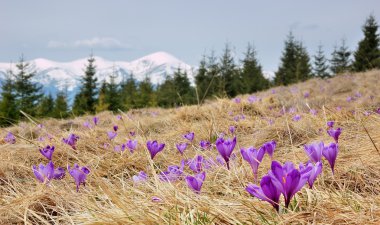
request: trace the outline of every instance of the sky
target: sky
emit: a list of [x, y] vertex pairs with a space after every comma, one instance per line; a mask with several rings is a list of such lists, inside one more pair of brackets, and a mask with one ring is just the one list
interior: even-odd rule
[[45, 58], [57, 61], [70, 61], [86, 57], [92, 52], [96, 55], [112, 61], [130, 61], [157, 51], [165, 51], [191, 65], [197, 66], [203, 55], [209, 55], [212, 50], [219, 57], [226, 43], [233, 47], [233, 53], [237, 62], [243, 58], [243, 54], [249, 41], [255, 46], [259, 61], [265, 71], [277, 71], [286, 36], [292, 31], [297, 40], [301, 40], [307, 48], [310, 55], [314, 54], [319, 44], [323, 45], [326, 55], [330, 56], [334, 46], [339, 44], [343, 38], [351, 50], [356, 50], [358, 41], [363, 37], [361, 28], [365, 20], [371, 13], [380, 21], [380, 0], [359, 1], [351, 0], [324, 0], [314, 1], [308, 0], [268, 1], [240, 0], [119, 0], [68, 0], [62, 1], [40, 0], [31, 1], [13, 0], [0, 0], [0, 62], [18, 61], [22, 53], [26, 59]]

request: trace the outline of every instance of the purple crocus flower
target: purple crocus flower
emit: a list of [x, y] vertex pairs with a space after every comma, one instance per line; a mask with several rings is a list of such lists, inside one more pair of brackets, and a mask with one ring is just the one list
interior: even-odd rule
[[129, 149], [131, 153], [133, 153], [137, 147], [137, 140], [128, 140], [126, 144], [126, 148], [127, 146], [128, 148]]
[[15, 144], [16, 140], [15, 136], [10, 132], [9, 131], [4, 139], [5, 141], [6, 142], [10, 144]]
[[199, 194], [206, 176], [206, 173], [204, 172], [197, 174], [194, 176], [186, 176], [185, 180], [187, 184], [195, 193]]
[[74, 164], [74, 167], [72, 168], [68, 165], [67, 169], [69, 173], [74, 179], [76, 184], [76, 189], [78, 193], [79, 189], [80, 184], [84, 184], [82, 185], [85, 186], [85, 184], [87, 176], [90, 172], [90, 170], [86, 167], [79, 167], [78, 164]]
[[246, 148], [248, 149], [241, 148], [241, 154], [244, 160], [246, 160], [250, 165], [252, 169], [254, 175], [254, 179], [257, 180], [257, 174], [259, 165], [261, 162], [263, 158], [265, 153], [265, 149], [261, 147], [259, 150], [256, 149], [252, 147]]
[[257, 101], [257, 97], [255, 96], [249, 96], [248, 98], [248, 102], [252, 104], [253, 103]]
[[322, 142], [316, 143], [318, 142], [315, 142], [309, 145], [304, 145], [304, 149], [309, 158], [315, 163], [320, 162], [322, 158], [322, 152], [324, 148], [324, 143]]
[[328, 127], [333, 128], [335, 122], [333, 121], [328, 121], [327, 124]]
[[304, 186], [308, 179], [307, 173], [309, 169], [302, 172], [305, 174], [301, 174], [298, 170], [294, 168], [294, 164], [290, 162], [286, 162], [283, 166], [277, 161], [272, 161], [271, 170], [267, 174], [272, 177], [272, 182], [277, 189], [280, 190], [284, 197], [285, 201], [285, 207], [288, 208], [290, 202], [293, 196]]
[[317, 110], [313, 109], [310, 109], [310, 113], [315, 116], [317, 115]]
[[65, 173], [64, 169], [62, 168], [60, 168], [54, 169], [54, 165], [52, 161], [51, 161], [45, 166], [41, 163], [38, 168], [34, 165], [32, 167], [35, 177], [42, 183], [47, 182], [47, 183], [52, 179], [61, 179], [64, 177]]
[[329, 163], [333, 174], [334, 174], [334, 168], [336, 159], [339, 151], [338, 146], [336, 143], [330, 143], [330, 145], [325, 147], [322, 152], [323, 156], [327, 159]]
[[112, 140], [117, 136], [117, 133], [113, 131], [108, 131], [107, 134], [109, 139]]
[[376, 113], [379, 114], [380, 114], [380, 106], [378, 109], [377, 107]]
[[76, 144], [79, 138], [80, 137], [74, 134], [70, 134], [67, 139], [64, 138], [62, 139], [64, 143], [68, 144], [69, 145], [74, 149], [76, 149]]
[[238, 104], [241, 103], [241, 98], [234, 98], [234, 102]]
[[118, 130], [118, 126], [116, 125], [115, 126], [114, 124], [113, 129], [115, 132]]
[[216, 141], [216, 147], [218, 151], [225, 161], [227, 165], [228, 170], [229, 168], [229, 160], [233, 150], [234, 150], [236, 143], [236, 138], [235, 136], [233, 140], [229, 139], [218, 138]]
[[91, 125], [89, 121], [85, 121], [83, 124], [83, 126], [89, 128], [87, 129], [91, 129]]
[[182, 160], [181, 162], [181, 166], [174, 165], [168, 166], [168, 170], [166, 171], [164, 171], [159, 174], [159, 178], [161, 181], [172, 182], [179, 180], [182, 177], [184, 169], [185, 163], [186, 163], [185, 160]]
[[210, 142], [205, 140], [201, 140], [200, 143], [200, 147], [204, 149], [209, 149], [211, 147], [211, 143]]
[[116, 118], [119, 120], [123, 120], [122, 116], [121, 115], [117, 115]]
[[135, 131], [130, 131], [129, 133], [132, 137], [135, 136]]
[[95, 117], [97, 116], [93, 117], [93, 122], [96, 126], [97, 125], [99, 121], [99, 117]]
[[234, 126], [230, 126], [229, 129], [230, 133], [233, 134], [235, 133], [236, 127]]
[[260, 199], [261, 200], [269, 202], [276, 210], [278, 213], [279, 209], [279, 203], [281, 192], [274, 184], [273, 179], [271, 176], [267, 175], [261, 179], [260, 183], [260, 187], [254, 184], [250, 184], [246, 187], [246, 191], [250, 193], [251, 195]]
[[186, 148], [187, 148], [188, 144], [189, 143], [178, 143], [180, 144], [176, 144], [176, 146], [177, 150], [181, 153], [181, 156]]
[[301, 118], [302, 117], [298, 114], [293, 117], [293, 121], [299, 121]]
[[222, 156], [220, 155], [219, 154], [216, 158], [216, 160], [220, 165], [224, 165], [225, 163], [225, 162]]
[[[305, 164], [307, 165], [304, 165], [301, 163], [300, 162], [299, 169], [302, 175], [307, 173], [309, 188], [312, 189], [314, 183], [319, 174], [322, 172], [322, 162], [318, 162], [314, 165], [311, 161], [309, 161]], [[308, 171], [309, 172], [304, 172], [304, 171]], [[310, 168], [312, 169], [309, 169]]]
[[266, 153], [271, 157], [271, 159], [273, 158], [273, 154], [276, 147], [276, 141], [272, 140], [272, 141], [267, 142], [263, 144], [262, 148], [264, 148]]
[[190, 141], [193, 141], [194, 137], [194, 132], [190, 132], [182, 136], [184, 137], [184, 138]]
[[150, 153], [151, 157], [152, 161], [153, 159], [157, 153], [163, 150], [165, 146], [165, 144], [164, 143], [160, 144], [155, 140], [153, 141], [148, 141], [147, 143], [147, 147]]
[[56, 147], [52, 146], [47, 145], [45, 148], [39, 149], [40, 153], [49, 160], [52, 160], [52, 155], [55, 149], [55, 148]]
[[304, 94], [304, 98], [308, 98], [310, 95], [310, 93], [309, 92], [305, 92]]
[[133, 176], [132, 179], [134, 183], [139, 184], [137, 183], [142, 183], [146, 181], [147, 181], [147, 175], [144, 171], [140, 171], [138, 174]]
[[189, 168], [196, 173], [198, 173], [202, 171], [204, 166], [204, 160], [203, 156], [199, 155], [198, 155], [193, 158], [195, 159], [190, 160], [189, 163]]
[[334, 129], [332, 128], [328, 130], [327, 129], [327, 134], [328, 132], [329, 136], [333, 137], [336, 143], [338, 143], [338, 140], [342, 130], [341, 128]]

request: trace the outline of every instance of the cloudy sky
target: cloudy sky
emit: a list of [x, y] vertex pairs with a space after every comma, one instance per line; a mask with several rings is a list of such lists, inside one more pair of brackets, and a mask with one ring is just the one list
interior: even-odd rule
[[22, 52], [27, 59], [44, 58], [59, 61], [69, 61], [88, 56], [91, 50], [98, 56], [111, 60], [132, 60], [157, 51], [165, 51], [192, 65], [197, 65], [202, 55], [214, 50], [219, 55], [227, 41], [232, 45], [237, 58], [241, 58], [248, 42], [253, 42], [257, 50], [259, 59], [264, 69], [273, 71], [277, 69], [285, 37], [291, 30], [297, 38], [305, 43], [311, 55], [319, 44], [324, 45], [325, 50], [329, 55], [334, 47], [343, 37], [351, 49], [355, 49], [358, 41], [362, 38], [361, 26], [370, 12], [380, 21], [380, 0], [359, 1], [351, 0], [320, 1], [298, 0], [281, 1], [225, 0], [132, 0], [115, 0], [111, 1], [97, 0], [68, 0], [62, 1], [40, 0], [32, 1], [10, 0], [0, 0], [0, 61], [4, 62], [17, 61]]

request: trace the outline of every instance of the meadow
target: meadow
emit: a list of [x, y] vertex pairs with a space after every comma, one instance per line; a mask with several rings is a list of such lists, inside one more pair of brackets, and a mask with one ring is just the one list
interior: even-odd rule
[[[0, 145], [0, 224], [312, 224], [380, 224], [380, 71], [375, 70], [364, 73], [339, 75], [327, 80], [315, 79], [284, 87], [277, 87], [261, 92], [230, 99], [207, 100], [203, 105], [185, 106], [171, 109], [151, 108], [116, 113], [104, 112], [96, 115], [97, 120], [91, 115], [64, 120], [50, 119], [38, 121], [32, 118], [11, 127], [0, 129], [3, 138], [11, 131], [16, 141], [2, 139]], [[297, 166], [310, 160], [303, 146], [322, 141], [327, 145], [335, 141], [328, 133], [327, 121], [334, 121], [334, 128], [342, 128], [338, 143], [339, 149], [333, 174], [327, 159], [322, 159], [323, 168], [310, 189], [306, 183], [290, 201], [289, 208], [285, 207], [282, 194], [278, 206], [279, 212], [269, 203], [251, 195], [245, 190], [250, 183], [260, 185], [261, 178], [267, 174], [273, 160], [283, 163], [290, 161]], [[266, 153], [258, 167], [257, 182], [248, 162], [242, 158], [241, 149], [251, 146], [258, 149], [265, 143], [273, 140], [277, 143], [272, 158]], [[56, 147], [51, 159], [55, 167], [63, 167], [65, 175], [49, 181], [36, 179], [32, 166], [45, 165], [50, 161], [39, 152], [48, 145]], [[236, 144], [229, 159], [229, 169], [219, 155], [215, 143], [220, 138], [236, 138]], [[153, 140], [166, 144], [164, 148], [153, 157], [149, 154], [146, 143]], [[202, 173], [206, 176], [200, 189], [196, 190], [189, 183], [189, 176]], [[196, 170], [188, 164], [200, 156], [205, 160]], [[179, 175], [174, 177], [162, 177], [162, 172], [173, 171], [174, 166]], [[72, 176], [79, 172], [82, 180], [78, 190]], [[127, 145], [128, 140], [137, 140], [137, 147], [132, 152]], [[175, 145], [180, 143], [187, 143], [182, 155]], [[71, 133], [80, 137], [75, 141], [67, 139]], [[201, 140], [212, 143], [210, 147], [200, 145]], [[183, 136], [194, 131], [194, 139]], [[75, 162], [81, 167], [73, 169]]]

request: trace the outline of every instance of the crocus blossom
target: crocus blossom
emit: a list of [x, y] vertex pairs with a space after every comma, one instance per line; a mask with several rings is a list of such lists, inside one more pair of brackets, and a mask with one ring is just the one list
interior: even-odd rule
[[335, 142], [338, 142], [339, 137], [341, 133], [342, 129], [340, 128], [335, 129], [331, 128], [332, 129], [327, 130], [327, 132], [329, 135], [330, 136], [334, 138]]
[[56, 147], [52, 146], [47, 145], [45, 148], [39, 149], [40, 153], [49, 160], [52, 160], [52, 156], [55, 149], [55, 148]]
[[177, 150], [181, 153], [179, 154], [183, 154], [183, 153], [186, 149], [188, 145], [188, 143], [179, 143], [177, 144], [176, 145]]
[[126, 146], [130, 151], [132, 153], [136, 150], [137, 146], [137, 140], [129, 140], [126, 142]]
[[[322, 162], [318, 162], [314, 165], [312, 162], [308, 161], [305, 165], [302, 163], [300, 163], [299, 168], [299, 169], [302, 175], [303, 174], [307, 173], [303, 171], [309, 171], [307, 176], [308, 178], [308, 182], [310, 189], [312, 188], [315, 181], [318, 176], [322, 171]], [[310, 168], [312, 169], [309, 169]]]
[[133, 182], [137, 184], [140, 183], [147, 181], [147, 175], [144, 171], [140, 171], [138, 174], [133, 176], [132, 178]]
[[95, 117], [97, 116], [93, 117], [93, 122], [96, 126], [97, 125], [99, 121], [99, 117]]
[[4, 139], [5, 141], [6, 142], [10, 144], [15, 144], [16, 140], [15, 136], [10, 132], [9, 131]]
[[333, 127], [335, 123], [334, 121], [328, 121], [327, 124], [328, 127], [333, 128]]
[[199, 194], [201, 190], [202, 186], [206, 176], [206, 173], [204, 172], [197, 174], [194, 176], [186, 176], [185, 180], [189, 188], [191, 188], [195, 193]]
[[54, 169], [54, 165], [52, 161], [51, 161], [45, 166], [41, 163], [38, 168], [34, 165], [32, 167], [35, 177], [42, 183], [47, 182], [47, 183], [52, 179], [61, 179], [64, 177], [65, 173], [64, 169], [62, 168], [60, 168]]
[[117, 133], [113, 131], [108, 131], [107, 134], [109, 139], [112, 140], [117, 136]]
[[194, 132], [190, 132], [182, 136], [184, 137], [184, 138], [190, 141], [193, 141], [194, 137]]
[[327, 159], [329, 163], [333, 174], [334, 174], [334, 172], [335, 162], [339, 151], [338, 146], [336, 143], [330, 143], [330, 145], [325, 147], [323, 150], [323, 156]]
[[244, 160], [248, 162], [250, 165], [252, 169], [252, 171], [254, 175], [254, 179], [257, 180], [257, 174], [259, 165], [261, 162], [263, 158], [265, 153], [265, 149], [263, 148], [259, 148], [259, 150], [256, 149], [252, 147], [246, 148], [248, 149], [241, 148], [241, 154]]
[[85, 121], [83, 124], [83, 126], [89, 129], [91, 129], [91, 125], [89, 121]]
[[227, 165], [228, 170], [229, 168], [229, 161], [233, 150], [234, 150], [236, 143], [236, 138], [235, 136], [233, 140], [229, 139], [218, 138], [216, 141], [216, 147], [218, 151], [225, 161]]
[[293, 117], [293, 121], [299, 121], [301, 118], [302, 117], [298, 114]]
[[74, 134], [70, 134], [67, 139], [64, 138], [62, 139], [64, 143], [68, 144], [69, 145], [74, 149], [76, 149], [76, 144], [79, 138], [80, 137]]
[[163, 150], [165, 146], [165, 144], [163, 143], [159, 144], [156, 140], [152, 141], [148, 141], [146, 145], [147, 145], [147, 149], [149, 150], [151, 157], [151, 159], [153, 159], [157, 153]]
[[254, 184], [250, 184], [246, 187], [246, 191], [250, 193], [252, 196], [256, 197], [261, 200], [269, 202], [276, 210], [278, 213], [279, 209], [279, 203], [281, 192], [274, 184], [272, 180], [274, 179], [271, 176], [267, 175], [261, 179], [260, 183], [260, 187]]
[[204, 156], [198, 155], [193, 158], [195, 159], [191, 159], [188, 164], [189, 164], [189, 168], [195, 172], [196, 173], [197, 173], [201, 172], [204, 168], [205, 161], [203, 157]]
[[160, 180], [168, 182], [173, 182], [178, 180], [182, 178], [183, 173], [186, 162], [187, 161], [183, 160], [181, 162], [181, 166], [174, 165], [168, 166], [168, 170], [166, 171], [161, 172], [158, 177], [159, 177]]
[[301, 172], [294, 168], [294, 164], [290, 162], [286, 162], [283, 166], [277, 161], [272, 161], [271, 170], [267, 173], [273, 179], [271, 179], [274, 185], [283, 194], [285, 201], [285, 207], [288, 208], [290, 202], [293, 196], [304, 186], [308, 179], [307, 172], [312, 168], [308, 168], [308, 170], [303, 171], [304, 175], [300, 173]]
[[211, 147], [211, 143], [210, 142], [205, 140], [201, 140], [200, 143], [200, 147], [204, 149], [209, 149]]
[[322, 152], [324, 148], [324, 143], [322, 142], [315, 142], [309, 145], [304, 145], [304, 149], [309, 158], [315, 163], [321, 161], [322, 156]]
[[274, 151], [276, 147], [276, 141], [272, 140], [272, 141], [267, 142], [263, 144], [262, 148], [266, 149], [265, 150], [265, 154], [266, 152], [271, 158], [272, 160], [274, 152]]
[[234, 126], [230, 126], [229, 129], [230, 133], [233, 134], [235, 133], [236, 127]]
[[90, 170], [86, 167], [79, 167], [78, 164], [74, 164], [73, 168], [72, 168], [68, 165], [67, 169], [69, 173], [74, 179], [76, 184], [76, 189], [78, 193], [79, 189], [80, 184], [84, 184], [82, 185], [85, 186], [85, 184], [87, 176], [90, 172]]
[[115, 132], [118, 130], [118, 126], [116, 125], [115, 126], [114, 124], [113, 129]]

